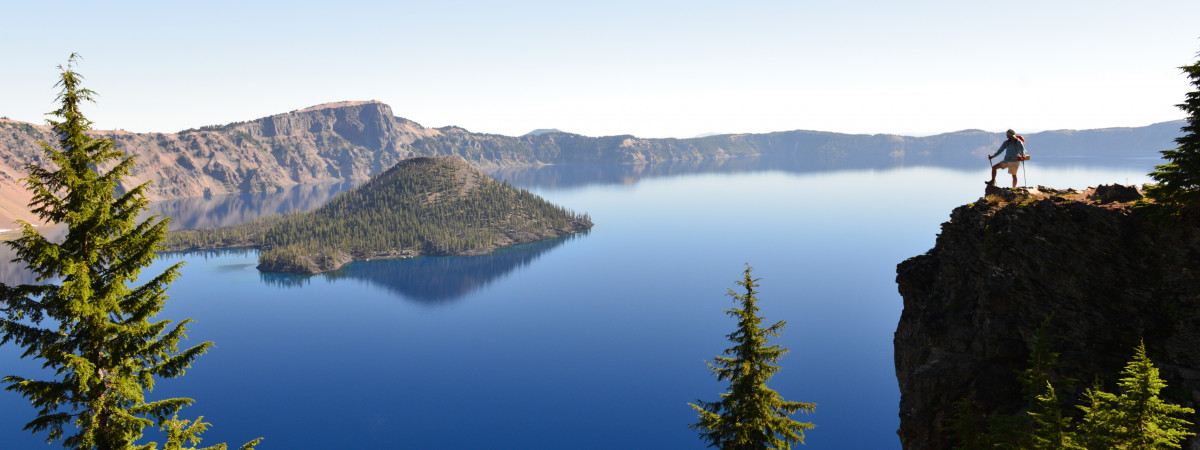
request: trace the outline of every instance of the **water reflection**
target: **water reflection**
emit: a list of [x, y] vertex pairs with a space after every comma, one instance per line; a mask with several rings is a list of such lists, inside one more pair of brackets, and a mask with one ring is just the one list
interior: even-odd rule
[[337, 194], [357, 186], [361, 181], [353, 180], [340, 182], [296, 185], [273, 192], [262, 192], [235, 194], [197, 198], [174, 199], [157, 201], [150, 204], [149, 213], [172, 218], [171, 229], [188, 229], [211, 228], [236, 225], [262, 217], [297, 210], [301, 211], [314, 209], [324, 204]]
[[314, 276], [273, 273], [260, 273], [260, 281], [270, 286], [282, 288], [304, 287], [316, 276], [332, 282], [345, 279], [363, 281], [382, 288], [402, 298], [425, 304], [440, 304], [454, 301], [494, 282], [531, 263], [551, 250], [581, 236], [583, 232], [499, 249], [489, 254], [477, 256], [443, 256], [388, 260], [353, 262], [336, 271]]
[[[298, 185], [272, 192], [234, 194], [196, 198], [171, 199], [151, 202], [142, 219], [153, 214], [171, 218], [170, 229], [187, 229], [210, 228], [235, 225], [273, 214], [314, 209], [324, 204], [338, 194], [357, 186], [362, 181], [353, 180], [339, 182]], [[31, 284], [36, 282], [36, 277], [23, 262], [12, 262], [16, 254], [6, 245], [0, 244], [0, 283], [8, 285]], [[49, 226], [40, 230], [52, 240], [61, 238], [66, 229], [58, 226]]]
[[[885, 171], [913, 167], [937, 167], [966, 172], [985, 172], [991, 167], [984, 152], [970, 158], [950, 159], [934, 164], [907, 164], [902, 160], [873, 159], [843, 160], [824, 158], [813, 158], [791, 155], [754, 156], [711, 160], [648, 164], [568, 164], [494, 169], [487, 174], [514, 185], [529, 188], [556, 189], [580, 187], [594, 185], [633, 184], [644, 179], [706, 173], [744, 173], [772, 171], [800, 174], [857, 170]], [[1141, 155], [1127, 157], [1107, 156], [1039, 155], [1028, 163], [1031, 171], [1040, 168], [1056, 169], [1083, 168], [1134, 169], [1148, 173], [1164, 161], [1158, 157]]]
[[0, 244], [0, 284], [3, 284], [12, 286], [26, 284], [34, 284], [37, 282], [35, 274], [29, 270], [27, 266], [21, 262], [11, 262], [16, 257], [15, 253], [8, 245]]
[[[854, 170], [892, 170], [915, 164], [911, 161], [906, 163], [903, 158], [850, 156], [854, 153], [827, 151], [818, 156], [773, 155], [653, 164], [570, 164], [499, 169], [488, 174], [517, 186], [529, 188], [557, 189], [597, 185], [632, 184], [644, 179], [706, 173], [743, 173], [773, 171], [801, 174]], [[149, 213], [172, 218], [172, 229], [192, 229], [235, 225], [276, 213], [317, 208], [338, 194], [359, 185], [358, 180], [332, 183], [299, 185], [269, 193], [253, 193], [157, 201], [150, 204]], [[1064, 151], [1057, 155], [1036, 154], [1028, 167], [1029, 172], [1044, 168], [1099, 168], [1130, 169], [1147, 174], [1163, 161], [1153, 152], [1146, 151], [1124, 157], [1107, 155], [1095, 156], [1077, 156]], [[426, 277], [449, 277], [449, 272], [464, 273], [469, 271], [459, 267], [464, 264], [505, 265], [500, 260], [513, 257], [496, 254], [482, 257], [496, 262], [473, 261], [447, 262], [432, 258], [421, 258], [422, 262], [394, 261], [375, 267], [368, 264], [352, 264], [334, 277], [366, 279], [382, 279], [377, 275], [367, 275], [370, 271], [421, 272]], [[405, 288], [389, 287], [410, 298], [438, 301], [463, 295], [453, 295], [435, 279], [416, 279], [410, 282], [395, 282]], [[37, 278], [20, 263], [10, 262], [15, 255], [6, 245], [0, 245], [0, 283], [12, 285], [34, 283]], [[978, 154], [963, 151], [959, 159], [950, 158], [928, 165], [970, 172], [986, 173], [988, 166], [984, 151]], [[306, 276], [294, 279], [278, 275], [264, 275], [264, 282], [277, 286], [301, 286], [308, 282]], [[384, 268], [397, 263], [404, 268]], [[418, 288], [421, 282], [429, 284], [429, 288]], [[471, 284], [470, 279], [459, 284]]]

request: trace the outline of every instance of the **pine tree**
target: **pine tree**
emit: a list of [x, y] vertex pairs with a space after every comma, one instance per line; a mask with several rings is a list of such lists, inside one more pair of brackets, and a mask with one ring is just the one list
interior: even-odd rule
[[[80, 104], [92, 100], [93, 92], [81, 87], [81, 77], [73, 70], [78, 57], [72, 54], [65, 68], [61, 66], [59, 109], [50, 114], [60, 119], [48, 121], [59, 138], [57, 149], [42, 141], [42, 146], [53, 167], [27, 166], [30, 175], [22, 181], [32, 191], [31, 210], [48, 223], [65, 225], [67, 235], [61, 241], [48, 239], [29, 223], [21, 222], [22, 236], [7, 243], [37, 276], [38, 283], [61, 280], [60, 284], [0, 286], [0, 345], [11, 342], [25, 349], [22, 356], [41, 360], [51, 380], [40, 380], [8, 375], [2, 379], [7, 389], [21, 394], [37, 409], [37, 416], [23, 428], [34, 433], [47, 432], [47, 442], [61, 439], [64, 447], [79, 449], [154, 449], [156, 444], [135, 445], [146, 427], [158, 422], [165, 430], [178, 423], [173, 415], [193, 400], [181, 397], [147, 402], [145, 394], [153, 389], [155, 378], [176, 378], [212, 345], [210, 341], [179, 351], [190, 319], [171, 325], [171, 320], [153, 320], [166, 301], [166, 287], [177, 277], [182, 263], [178, 263], [139, 286], [129, 286], [155, 258], [169, 223], [154, 216], [138, 222], [137, 215], [147, 207], [144, 183], [116, 196], [122, 178], [129, 175], [135, 161], [115, 148], [112, 141], [87, 136], [91, 123], [80, 113]], [[196, 440], [203, 427], [193, 428], [167, 440], [166, 448], [180, 448], [184, 439]], [[257, 440], [242, 447], [251, 449]]]
[[698, 401], [689, 405], [699, 413], [699, 421], [688, 428], [698, 431], [709, 446], [724, 449], [790, 449], [793, 443], [804, 444], [804, 430], [814, 428], [813, 424], [793, 420], [789, 416], [799, 411], [810, 413], [814, 411], [816, 404], [786, 401], [775, 391], [767, 387], [766, 383], [780, 368], [775, 363], [789, 350], [778, 345], [770, 345], [767, 337], [778, 337], [786, 323], [781, 321], [762, 329], [763, 317], [758, 316], [755, 292], [759, 280], [751, 277], [752, 268], [747, 264], [743, 280], [736, 282], [747, 291], [740, 295], [730, 288], [728, 295], [741, 302], [741, 309], [726, 310], [727, 314], [738, 319], [738, 329], [727, 336], [735, 345], [727, 349], [708, 366], [720, 381], [729, 380], [729, 392], [720, 394], [721, 399], [713, 402]]
[[1200, 205], [1200, 60], [1191, 65], [1180, 67], [1187, 75], [1196, 89], [1186, 94], [1184, 102], [1175, 106], [1188, 113], [1187, 123], [1181, 129], [1186, 133], [1174, 141], [1180, 145], [1176, 148], [1162, 151], [1163, 158], [1169, 161], [1167, 164], [1156, 166], [1156, 170], [1149, 175], [1158, 183], [1147, 189], [1147, 195], [1160, 203], [1179, 205]]

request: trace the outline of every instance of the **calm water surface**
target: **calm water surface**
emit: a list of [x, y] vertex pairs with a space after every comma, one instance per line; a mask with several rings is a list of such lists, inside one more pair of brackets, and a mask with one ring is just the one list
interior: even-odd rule
[[[171, 300], [162, 317], [196, 319], [188, 335], [196, 342], [211, 340], [218, 344], [180, 379], [161, 381], [152, 397], [189, 396], [198, 400], [181, 417], [203, 416], [214, 424], [204, 442], [237, 444], [264, 435], [263, 449], [320, 448], [655, 448], [704, 448], [687, 424], [697, 419], [687, 402], [716, 399], [723, 389], [703, 364], [726, 348], [735, 322], [722, 311], [735, 305], [725, 294], [749, 262], [761, 281], [762, 315], [789, 323], [775, 342], [791, 349], [770, 385], [789, 400], [818, 403], [815, 414], [798, 417], [818, 425], [807, 433], [807, 449], [898, 449], [898, 395], [891, 340], [902, 306], [894, 281], [896, 263], [929, 250], [952, 208], [979, 198], [986, 167], [974, 171], [925, 168], [816, 172], [743, 165], [692, 170], [631, 171], [630, 167], [555, 167], [499, 175], [573, 210], [589, 212], [597, 225], [589, 234], [512, 247], [483, 257], [440, 257], [354, 263], [337, 272], [313, 277], [259, 274], [254, 251], [201, 252], [165, 255], [148, 273], [157, 273], [170, 264], [186, 260], [183, 276], [170, 287]], [[1134, 161], [1123, 167], [1064, 166], [1026, 171], [1030, 184], [1063, 187], [1142, 182], [1155, 161]], [[0, 401], [0, 448], [39, 448], [42, 440], [19, 431], [35, 412], [21, 397], [2, 391]], [[0, 374], [33, 374], [37, 363], [17, 359], [15, 348], [0, 347]], [[223, 217], [189, 218], [197, 223], [225, 223]]]

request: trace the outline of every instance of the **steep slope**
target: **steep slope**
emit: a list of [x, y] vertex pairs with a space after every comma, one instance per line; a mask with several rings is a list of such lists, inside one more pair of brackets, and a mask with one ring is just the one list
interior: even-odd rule
[[318, 273], [335, 269], [352, 260], [406, 257], [421, 255], [478, 255], [509, 245], [540, 240], [585, 230], [592, 226], [590, 219], [554, 205], [526, 191], [493, 180], [458, 158], [415, 157], [403, 161], [359, 187], [343, 193], [316, 210], [283, 216], [275, 216], [235, 227], [175, 232], [168, 238], [167, 247], [175, 249], [251, 246], [261, 248], [259, 269], [268, 272]]
[[1170, 401], [1192, 407], [1200, 406], [1200, 224], [1193, 220], [1181, 223], [1157, 222], [1128, 206], [1137, 194], [1121, 197], [1121, 193], [1137, 192], [1131, 188], [1102, 187], [1088, 192], [1052, 191], [1013, 195], [997, 188], [986, 198], [954, 210], [942, 228], [933, 250], [899, 264], [897, 281], [905, 306], [894, 337], [896, 370], [901, 392], [899, 436], [907, 449], [951, 449], [946, 424], [957, 400], [968, 399], [988, 414], [1014, 414], [1024, 405], [1016, 373], [1026, 367], [1036, 329], [1049, 317], [1052, 351], [1062, 352], [1062, 375], [1082, 381], [1073, 388], [1064, 385], [1063, 398], [1073, 399], [1097, 377], [1111, 384], [1141, 338], [1170, 388], [1163, 394]]
[[[410, 143], [439, 133], [409, 121], [394, 117], [389, 106], [376, 102], [342, 102], [309, 108], [246, 122], [188, 130], [177, 133], [132, 133], [121, 131], [94, 131], [94, 136], [112, 139], [120, 150], [137, 157], [138, 163], [133, 174], [124, 181], [126, 187], [154, 180], [147, 195], [152, 199], [195, 197], [210, 194], [271, 190], [294, 184], [349, 179], [364, 179], [411, 155]], [[37, 141], [56, 142], [49, 127], [0, 120], [0, 164], [4, 179], [24, 177], [24, 164], [46, 164]]]

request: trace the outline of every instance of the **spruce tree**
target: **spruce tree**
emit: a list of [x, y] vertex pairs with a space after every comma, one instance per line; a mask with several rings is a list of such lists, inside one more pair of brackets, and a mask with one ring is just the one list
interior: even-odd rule
[[1149, 174], [1158, 184], [1147, 188], [1147, 195], [1160, 203], [1182, 206], [1200, 205], [1200, 60], [1194, 64], [1180, 67], [1189, 78], [1196, 89], [1186, 94], [1184, 102], [1176, 106], [1189, 114], [1182, 129], [1185, 134], [1174, 141], [1180, 145], [1176, 148], [1162, 151], [1163, 158], [1169, 161], [1167, 164], [1156, 166], [1157, 170]]
[[795, 443], [804, 444], [804, 431], [813, 428], [813, 424], [794, 420], [789, 417], [798, 411], [809, 413], [814, 411], [816, 404], [785, 401], [779, 393], [767, 387], [767, 381], [780, 369], [775, 363], [789, 350], [778, 345], [770, 345], [767, 337], [778, 337], [786, 324], [783, 320], [763, 329], [763, 317], [759, 316], [755, 289], [759, 280], [751, 277], [752, 268], [747, 264], [743, 279], [736, 283], [745, 288], [745, 294], [739, 294], [730, 288], [728, 295], [742, 306], [725, 312], [738, 319], [738, 329], [727, 336], [735, 345], [727, 349], [708, 366], [720, 381], [729, 380], [729, 392], [720, 394], [720, 400], [709, 402], [699, 400], [689, 405], [699, 413], [699, 421], [688, 426], [700, 433], [700, 437], [712, 447], [724, 449], [789, 449]]
[[[88, 136], [91, 123], [80, 111], [81, 103], [92, 100], [93, 92], [81, 86], [81, 78], [74, 70], [78, 55], [73, 55], [61, 70], [59, 108], [50, 114], [59, 120], [47, 120], [59, 138], [58, 149], [44, 142], [40, 143], [52, 167], [26, 166], [30, 176], [22, 180], [33, 196], [29, 207], [47, 223], [65, 226], [66, 238], [50, 240], [29, 223], [21, 222], [22, 236], [7, 243], [37, 276], [38, 285], [0, 286], [0, 345], [11, 343], [24, 348], [23, 356], [41, 360], [48, 379], [33, 379], [12, 375], [2, 378], [6, 389], [23, 395], [37, 410], [36, 417], [23, 428], [33, 433], [47, 432], [47, 442], [62, 440], [63, 447], [79, 449], [154, 449], [156, 444], [135, 445], [146, 427], [155, 423], [172, 433], [164, 446], [180, 449], [186, 440], [194, 445], [206, 424], [184, 428], [174, 415], [192, 399], [176, 398], [148, 401], [145, 394], [153, 389], [156, 378], [176, 378], [213, 344], [206, 342], [179, 351], [190, 319], [175, 324], [154, 318], [167, 300], [166, 287], [177, 277], [182, 263], [177, 263], [139, 286], [134, 286], [142, 269], [153, 263], [169, 222], [153, 216], [138, 222], [137, 217], [147, 206], [144, 183], [118, 195], [121, 179], [129, 174], [135, 161], [115, 148], [112, 141]], [[256, 440], [242, 448], [252, 448]]]

